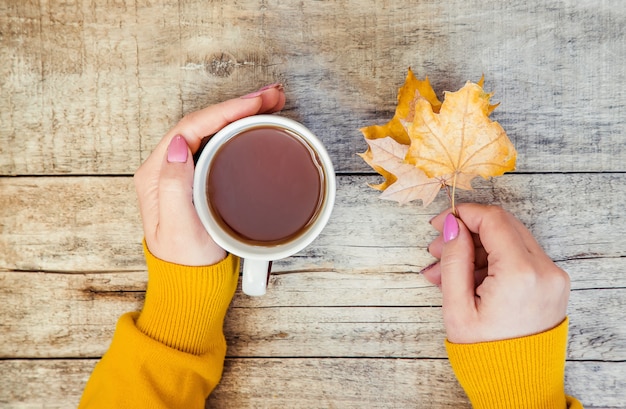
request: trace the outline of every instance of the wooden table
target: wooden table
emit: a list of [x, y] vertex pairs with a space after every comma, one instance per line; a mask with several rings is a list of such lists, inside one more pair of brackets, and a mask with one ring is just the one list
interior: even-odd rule
[[403, 206], [381, 200], [367, 184], [379, 180], [356, 154], [366, 148], [358, 128], [390, 119], [408, 66], [421, 78], [428, 75], [439, 94], [482, 76], [501, 104], [492, 117], [503, 125], [519, 151], [517, 172], [489, 181], [478, 181], [473, 192], [460, 193], [460, 200], [499, 204], [518, 215], [554, 259], [571, 274], [570, 329], [565, 389], [591, 408], [626, 408], [626, 213], [624, 209], [626, 194], [626, 3], [621, 0], [427, 0], [241, 1], [161, 0], [0, 0], [0, 406], [10, 408], [65, 408], [75, 406], [94, 365], [108, 347], [118, 315], [141, 308], [146, 282], [140, 222], [131, 176], [166, 131], [186, 113], [274, 82], [283, 82], [288, 100], [282, 115], [302, 121], [325, 141], [338, 173], [338, 200], [331, 222], [316, 242], [297, 256], [275, 263], [268, 294], [260, 299], [236, 293], [225, 327], [229, 348], [223, 380], [207, 403], [212, 408], [468, 408], [468, 403], [445, 358], [440, 292], [417, 273], [432, 261], [425, 248], [435, 234], [426, 221], [447, 206], [443, 193], [427, 210], [419, 202]]

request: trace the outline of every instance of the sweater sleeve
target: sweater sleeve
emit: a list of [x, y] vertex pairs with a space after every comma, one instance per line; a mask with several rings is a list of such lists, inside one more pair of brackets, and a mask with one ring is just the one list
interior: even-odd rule
[[446, 340], [446, 347], [451, 365], [456, 376], [471, 402], [474, 409], [538, 408], [545, 409], [582, 409], [583, 407], [576, 399], [566, 396], [564, 390], [564, 376], [567, 341], [568, 321], [567, 317], [560, 325], [546, 332], [520, 338], [472, 344], [454, 344]]
[[214, 266], [190, 267], [164, 262], [150, 253], [144, 243], [149, 279], [144, 306], [141, 312], [124, 314], [119, 320], [109, 349], [95, 368], [83, 392], [78, 408], [204, 408], [205, 400], [220, 380], [226, 351], [226, 344], [222, 329], [224, 318], [237, 286], [239, 267], [239, 260], [231, 255]]

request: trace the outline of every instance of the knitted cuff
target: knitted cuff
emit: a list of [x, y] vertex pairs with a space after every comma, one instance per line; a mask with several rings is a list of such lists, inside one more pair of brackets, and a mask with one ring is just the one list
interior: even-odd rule
[[193, 267], [170, 263], [159, 259], [152, 254], [144, 241], [144, 250], [148, 271], [148, 284], [144, 306], [136, 322], [138, 329], [150, 337], [172, 348], [195, 355], [202, 355], [214, 347], [225, 344], [222, 327], [224, 318], [237, 286], [239, 271], [239, 259], [229, 254], [223, 261], [211, 266]]
[[446, 340], [446, 347], [451, 365], [459, 381], [469, 398], [474, 409], [497, 408], [529, 408], [562, 409], [566, 407], [564, 387], [564, 376], [567, 342], [568, 320], [567, 317], [560, 325], [548, 331], [530, 336], [506, 340], [473, 344], [453, 344]]

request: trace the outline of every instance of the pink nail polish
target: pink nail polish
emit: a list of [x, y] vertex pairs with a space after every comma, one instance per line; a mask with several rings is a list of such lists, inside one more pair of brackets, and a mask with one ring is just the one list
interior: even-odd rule
[[176, 135], [171, 141], [168, 147], [167, 157], [167, 161], [171, 163], [183, 163], [187, 162], [188, 156], [188, 146], [184, 137], [180, 135]]
[[259, 96], [264, 92], [270, 89], [276, 88], [277, 89], [282, 89], [282, 84], [280, 83], [274, 83], [265, 86], [256, 91], [241, 97], [239, 98], [246, 99], [255, 98]]
[[443, 238], [445, 243], [455, 239], [459, 233], [459, 225], [457, 220], [455, 216], [451, 213], [446, 216], [444, 223], [443, 232]]

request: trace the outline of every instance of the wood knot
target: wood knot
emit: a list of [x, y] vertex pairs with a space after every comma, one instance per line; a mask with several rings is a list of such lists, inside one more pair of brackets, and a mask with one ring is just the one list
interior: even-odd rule
[[235, 57], [231, 54], [226, 52], [219, 52], [221, 53], [216, 53], [209, 56], [205, 59], [205, 63], [206, 71], [210, 74], [222, 78], [230, 76], [233, 72], [237, 64]]

